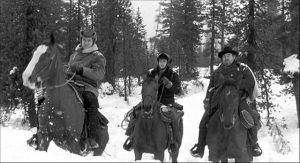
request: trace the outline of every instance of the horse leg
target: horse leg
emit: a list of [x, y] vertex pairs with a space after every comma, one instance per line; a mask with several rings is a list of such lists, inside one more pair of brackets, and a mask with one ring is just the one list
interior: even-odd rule
[[49, 134], [44, 134], [40, 132], [36, 133], [38, 134], [38, 147], [37, 149], [41, 151], [47, 151], [49, 146], [50, 141], [53, 139], [53, 138], [48, 135]]
[[164, 151], [162, 151], [154, 153], [154, 159], [156, 160], [160, 160], [162, 163], [164, 159]]
[[224, 159], [226, 160], [221, 160], [221, 163], [228, 163], [228, 159]]
[[135, 161], [143, 159], [142, 158], [142, 155], [144, 153], [138, 150], [135, 150], [134, 148], [135, 160]]
[[177, 163], [177, 160], [179, 153], [178, 149], [175, 153], [170, 153], [172, 160], [173, 163]]

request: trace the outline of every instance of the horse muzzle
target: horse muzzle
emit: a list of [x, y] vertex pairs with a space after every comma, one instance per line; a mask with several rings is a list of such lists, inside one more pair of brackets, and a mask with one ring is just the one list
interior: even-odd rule
[[223, 125], [223, 127], [225, 130], [229, 130], [233, 128], [235, 124], [236, 118], [236, 117], [237, 116], [233, 115], [231, 120], [229, 122], [227, 119], [227, 122], [224, 118], [224, 116], [225, 115], [221, 114], [220, 119]]

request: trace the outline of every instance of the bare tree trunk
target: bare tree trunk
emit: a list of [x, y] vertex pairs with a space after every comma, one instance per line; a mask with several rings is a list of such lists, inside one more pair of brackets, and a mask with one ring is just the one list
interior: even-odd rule
[[210, 69], [210, 75], [212, 76], [213, 71], [214, 59], [214, 48], [215, 32], [215, 0], [212, 0], [212, 6], [213, 4], [212, 11], [212, 24], [211, 31], [212, 29], [211, 44], [211, 54]]
[[257, 44], [256, 45], [255, 35], [254, 20], [255, 4], [255, 0], [249, 0], [249, 7], [248, 24], [247, 40], [248, 48], [248, 52], [245, 63], [253, 70], [256, 70], [256, 65], [255, 61], [256, 57], [256, 53], [255, 55]]
[[299, 97], [300, 99], [299, 90], [299, 81], [300, 83], [299, 78], [300, 78], [299, 75], [294, 75], [294, 78], [292, 79], [293, 87], [293, 91], [295, 95], [296, 101], [296, 105], [298, 120], [298, 129], [299, 127], [300, 111], [299, 108]]
[[127, 68], [126, 64], [127, 66], [126, 61], [127, 61], [126, 58], [126, 43], [125, 28], [125, 20], [123, 20], [122, 31], [123, 29], [123, 43], [122, 41], [123, 47], [123, 64], [124, 80], [124, 99], [125, 101], [129, 100], [127, 98]]
[[71, 54], [72, 54], [72, 49], [71, 34], [72, 18], [73, 0], [70, 0], [69, 9], [69, 13], [68, 17], [69, 15], [68, 30], [68, 51], [67, 60], [69, 59]]
[[221, 34], [221, 49], [225, 48], [224, 47], [224, 43], [225, 37], [224, 39], [225, 31], [225, 20], [226, 16], [225, 18], [226, 14], [225, 13], [226, 9], [226, 5], [225, 0], [222, 0], [222, 19]]
[[81, 17], [81, 8], [80, 10], [81, 4], [81, 0], [78, 0], [78, 7], [77, 11], [78, 17], [78, 22], [77, 26], [78, 24], [77, 28], [78, 26], [78, 31], [82, 30], [81, 29], [82, 18]]
[[[282, 4], [281, 13], [282, 16], [281, 23], [283, 26], [283, 28], [282, 33], [286, 32], [285, 13], [285, 0], [282, 0], [281, 3]], [[285, 57], [286, 59], [286, 41], [287, 41], [285, 37], [281, 40], [282, 52], [282, 61]]]

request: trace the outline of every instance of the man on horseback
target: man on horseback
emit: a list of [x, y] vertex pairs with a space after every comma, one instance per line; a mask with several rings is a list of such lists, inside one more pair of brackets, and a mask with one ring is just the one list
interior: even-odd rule
[[[242, 77], [242, 78], [239, 84], [240, 94], [240, 100], [239, 111], [245, 110], [249, 114], [245, 114], [246, 116], [250, 114], [251, 116], [247, 117], [253, 118], [254, 122], [254, 126], [249, 127], [248, 132], [249, 133], [248, 137], [250, 138], [253, 149], [252, 150], [253, 156], [257, 156], [261, 155], [262, 151], [257, 142], [257, 131], [260, 125], [259, 118], [259, 114], [256, 110], [251, 108], [249, 105], [254, 99], [253, 95], [255, 91], [256, 80], [251, 69], [246, 65], [237, 61], [238, 52], [234, 51], [229, 47], [225, 47], [222, 51], [218, 53], [218, 57], [222, 59], [222, 64], [214, 71], [210, 79], [209, 85], [207, 89], [206, 96], [203, 102], [204, 103], [205, 113], [204, 113], [199, 126], [199, 133], [198, 142], [191, 150], [191, 155], [195, 157], [203, 157], [206, 141], [207, 127], [207, 123], [212, 115], [218, 109], [219, 95], [218, 90], [223, 81], [224, 77], [228, 79], [236, 80]], [[222, 76], [223, 78], [219, 77]]]
[[98, 47], [95, 43], [97, 39], [97, 36], [95, 31], [91, 29], [86, 29], [81, 31], [80, 32], [80, 44], [76, 47], [75, 52], [71, 55], [66, 69], [66, 73], [70, 79], [76, 72], [76, 74], [73, 78], [75, 85], [81, 88], [79, 90], [82, 96], [83, 100], [84, 107], [87, 111], [86, 118], [87, 116], [88, 128], [87, 127], [88, 135], [89, 148], [98, 148], [99, 144], [94, 140], [97, 138], [97, 134], [96, 130], [100, 127], [99, 121], [97, 116], [99, 106], [98, 99], [98, 87], [105, 74], [105, 70], [106, 60], [104, 56], [98, 51]]
[[[177, 73], [172, 70], [169, 66], [170, 62], [171, 64], [171, 59], [169, 55], [165, 53], [160, 53], [157, 58], [158, 66], [154, 69], [149, 72], [148, 77], [152, 77], [153, 78], [158, 77], [159, 86], [158, 91], [157, 100], [163, 105], [175, 108], [179, 110], [183, 110], [183, 106], [175, 102], [174, 94], [178, 94], [177, 95], [181, 93], [181, 86], [179, 78]], [[139, 110], [141, 106], [141, 103], [140, 103], [133, 107], [133, 116], [130, 120], [128, 127], [125, 134], [129, 136], [125, 142], [123, 146], [124, 149], [128, 151], [132, 150], [133, 146], [133, 136], [132, 136], [135, 124], [135, 111]], [[173, 127], [174, 128], [176, 124], [172, 122], [172, 129]], [[175, 131], [173, 129], [173, 132], [177, 132]]]

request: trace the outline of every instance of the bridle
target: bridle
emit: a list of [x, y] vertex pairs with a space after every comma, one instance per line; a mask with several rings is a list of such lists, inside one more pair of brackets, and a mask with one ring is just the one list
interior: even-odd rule
[[[47, 87], [43, 87], [37, 88], [37, 90], [41, 90], [45, 89], [50, 90], [62, 87], [66, 85], [72, 81], [76, 74], [76, 72], [74, 72], [71, 77], [72, 78], [70, 78], [65, 82], [61, 84], [51, 86]], [[54, 58], [54, 57], [50, 59], [50, 63], [48, 65], [50, 66], [46, 66], [41, 69], [41, 70], [36, 73], [37, 75], [42, 73], [42, 72], [46, 70], [46, 68], [50, 69], [52, 67], [53, 63], [54, 65], [55, 70], [57, 67], [57, 60], [54, 64], [53, 62]], [[46, 81], [50, 78], [49, 77], [44, 80], [45, 81]], [[55, 55], [53, 55], [56, 57], [59, 57]]]
[[[223, 125], [224, 129], [228, 130], [234, 127], [236, 120], [238, 117], [238, 113], [237, 115], [238, 109], [235, 109], [233, 113], [232, 122], [233, 125], [232, 125], [228, 127], [226, 127]], [[224, 117], [223, 110], [224, 112], [224, 107], [219, 104], [219, 111], [220, 109], [219, 114], [219, 116], [221, 123], [224, 124]], [[236, 86], [235, 88], [238, 90], [238, 89]], [[223, 87], [222, 89], [224, 89]]]
[[[142, 95], [143, 102], [141, 108], [142, 106], [142, 110], [145, 110], [144, 99], [147, 99], [145, 98], [150, 97], [151, 101], [152, 101], [152, 105], [150, 105], [150, 110], [148, 111], [144, 111], [142, 115], [143, 118], [148, 119], [152, 119], [153, 117], [153, 108], [156, 103], [155, 104], [156, 100], [156, 99], [158, 92], [157, 90], [156, 93], [154, 96], [149, 94], [145, 95]], [[162, 92], [158, 101], [158, 104], [161, 100], [162, 94]], [[164, 87], [163, 85], [162, 91], [163, 93]]]

